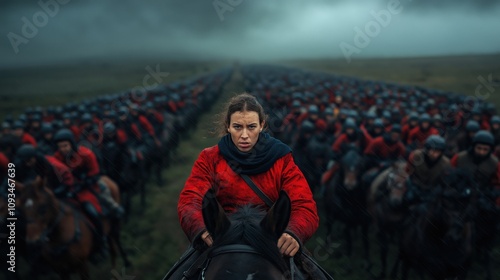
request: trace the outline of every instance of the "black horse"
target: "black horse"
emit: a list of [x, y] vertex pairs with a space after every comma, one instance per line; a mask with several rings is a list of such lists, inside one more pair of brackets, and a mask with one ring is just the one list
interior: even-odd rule
[[331, 236], [332, 226], [335, 220], [337, 220], [344, 224], [344, 235], [346, 246], [347, 256], [351, 257], [352, 249], [352, 242], [351, 231], [356, 229], [361, 225], [363, 246], [364, 250], [367, 269], [369, 269], [369, 249], [368, 230], [370, 222], [370, 217], [367, 211], [367, 191], [363, 186], [361, 178], [364, 167], [364, 160], [359, 150], [353, 147], [344, 154], [339, 163], [340, 167], [334, 177], [329, 183], [326, 190], [325, 195], [326, 224], [327, 230], [327, 240], [331, 240]]
[[[291, 203], [287, 194], [283, 190], [280, 194], [279, 198], [267, 213], [262, 209], [251, 206], [244, 206], [228, 217], [216, 199], [213, 191], [208, 191], [203, 200], [203, 216], [207, 229], [214, 238], [214, 245], [208, 250], [208, 258], [202, 271], [202, 277], [207, 280], [214, 279], [290, 279], [289, 267], [277, 248], [277, 241], [288, 225], [291, 211]], [[295, 279], [302, 279], [300, 275], [295, 275]]]
[[444, 182], [436, 188], [428, 200], [417, 206], [411, 213], [401, 237], [399, 256], [393, 271], [393, 277], [397, 273], [398, 263], [402, 260], [402, 279], [408, 279], [410, 268], [414, 268], [422, 278], [424, 272], [433, 279], [444, 279], [448, 278], [459, 279], [465, 279], [471, 262], [473, 241], [473, 226], [471, 220], [471, 187], [474, 183], [471, 177], [461, 170], [451, 170], [444, 177]]
[[145, 191], [141, 182], [141, 169], [139, 165], [140, 163], [133, 151], [112, 141], [108, 141], [103, 143], [101, 150], [102, 156], [102, 172], [116, 182], [120, 189], [121, 198], [124, 204], [125, 216], [125, 221], [126, 223], [131, 212], [131, 197], [135, 192], [140, 191], [142, 196], [145, 196]]

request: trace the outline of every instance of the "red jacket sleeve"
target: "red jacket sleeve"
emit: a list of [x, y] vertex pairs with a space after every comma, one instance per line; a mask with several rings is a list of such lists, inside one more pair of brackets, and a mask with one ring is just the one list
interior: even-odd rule
[[457, 163], [458, 155], [456, 154], [451, 158], [450, 162], [451, 166], [456, 167], [457, 167]]
[[117, 137], [117, 141], [119, 144], [123, 144], [127, 142], [128, 139], [127, 138], [126, 132], [120, 129], [119, 131], [118, 129], [116, 133]]
[[415, 139], [416, 136], [415, 136], [418, 132], [419, 131], [419, 127], [418, 126], [414, 128], [408, 133], [407, 143], [408, 145], [412, 144]]
[[98, 163], [97, 159], [95, 155], [92, 151], [88, 149], [84, 149], [83, 151], [82, 149], [82, 154], [85, 160], [85, 163], [88, 169], [87, 174], [87, 176], [92, 177], [90, 176], [95, 176], [99, 175], [100, 172]]
[[332, 150], [335, 152], [340, 152], [341, 150], [342, 145], [344, 142], [346, 138], [346, 136], [345, 134], [341, 134], [334, 143], [332, 147]]
[[181, 226], [186, 235], [191, 242], [205, 229], [202, 213], [202, 205], [203, 197], [213, 184], [214, 164], [210, 164], [210, 160], [207, 156], [207, 150], [205, 149], [200, 154], [194, 164], [190, 175], [187, 180], [183, 189], [180, 194], [177, 209]]
[[139, 116], [139, 121], [141, 124], [151, 136], [155, 136], [155, 132], [153, 127], [149, 121], [143, 116]]
[[287, 229], [302, 241], [303, 243], [310, 239], [317, 229], [319, 225], [319, 218], [317, 212], [317, 207], [309, 186], [303, 174], [295, 163], [291, 153], [290, 153], [284, 157], [284, 169], [282, 175], [282, 188], [290, 197], [292, 209], [289, 223]]
[[74, 178], [69, 168], [63, 163], [59, 161], [59, 160], [52, 156], [46, 156], [46, 158], [53, 167], [55, 172], [56, 172], [59, 182], [67, 186], [73, 186], [74, 182]]
[[378, 139], [380, 138], [377, 138], [375, 139], [369, 143], [369, 144], [365, 149], [364, 154], [367, 155], [375, 155], [374, 150], [378, 142]]
[[35, 148], [37, 147], [37, 143], [35, 139], [30, 134], [25, 132], [22, 137], [22, 143], [26, 144], [30, 144], [34, 146]]

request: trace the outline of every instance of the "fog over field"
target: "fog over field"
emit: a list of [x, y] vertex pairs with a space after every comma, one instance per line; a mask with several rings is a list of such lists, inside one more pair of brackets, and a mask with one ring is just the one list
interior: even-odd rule
[[104, 1], [100, 0], [9, 0], [0, 2], [0, 30], [3, 38], [0, 42], [0, 67], [55, 63], [93, 58], [104, 59], [126, 56], [184, 60], [211, 59], [244, 59], [339, 58], [388, 57], [494, 53], [500, 52], [500, 38], [498, 31], [500, 24], [500, 1], [486, 0], [475, 1], [385, 0], [332, 1], [278, 0], [265, 1], [221, 0], [210, 1], [202, 0], [147, 0], [143, 1], [117, 0]]

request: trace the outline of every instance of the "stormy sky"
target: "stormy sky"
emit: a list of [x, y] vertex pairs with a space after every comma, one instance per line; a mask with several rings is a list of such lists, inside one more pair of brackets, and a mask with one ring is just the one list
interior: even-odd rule
[[500, 1], [486, 0], [355, 0], [214, 0], [145, 0], [141, 1], [121, 0], [2, 0], [0, 4], [0, 67], [58, 63], [86, 59], [102, 59], [126, 57], [169, 59], [242, 59], [341, 58], [386, 57], [496, 53], [500, 52]]

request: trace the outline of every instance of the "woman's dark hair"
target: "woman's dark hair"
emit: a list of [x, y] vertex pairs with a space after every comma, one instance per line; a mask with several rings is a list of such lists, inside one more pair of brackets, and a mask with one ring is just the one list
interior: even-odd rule
[[[253, 112], [257, 112], [259, 119], [259, 123], [262, 123], [263, 121], [267, 121], [267, 117], [262, 106], [258, 101], [256, 97], [247, 93], [243, 93], [237, 95], [233, 97], [227, 102], [225, 106], [225, 110], [219, 116], [217, 124], [219, 128], [218, 134], [222, 136], [228, 133], [227, 128], [229, 127], [231, 115], [236, 112], [240, 111]], [[267, 122], [264, 124], [267, 125]]]

